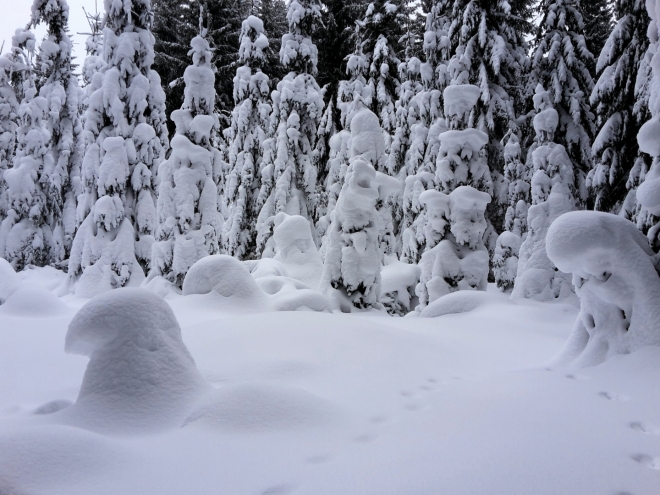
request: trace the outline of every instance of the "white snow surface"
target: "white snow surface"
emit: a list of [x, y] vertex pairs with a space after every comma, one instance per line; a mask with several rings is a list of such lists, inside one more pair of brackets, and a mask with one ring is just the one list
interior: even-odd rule
[[[614, 494], [657, 495], [660, 448], [660, 347], [647, 346], [587, 368], [547, 367], [567, 340], [577, 316], [577, 309], [564, 304], [509, 300], [490, 285], [488, 292], [460, 292], [447, 297], [484, 300], [472, 310], [432, 318], [390, 317], [380, 310], [355, 314], [288, 312], [221, 311], [190, 296], [171, 294], [164, 299], [141, 289], [117, 289], [92, 300], [73, 318], [86, 301], [69, 294], [59, 301], [71, 311], [48, 319], [0, 314], [0, 493], [15, 494], [225, 494], [395, 495], [477, 494], [501, 495]], [[49, 267], [18, 272], [19, 283], [32, 283], [52, 292], [67, 276]], [[88, 354], [90, 358], [64, 353], [65, 343], [69, 349]], [[108, 414], [112, 409], [125, 412], [132, 402], [131, 415]], [[109, 359], [116, 353], [125, 360]]]

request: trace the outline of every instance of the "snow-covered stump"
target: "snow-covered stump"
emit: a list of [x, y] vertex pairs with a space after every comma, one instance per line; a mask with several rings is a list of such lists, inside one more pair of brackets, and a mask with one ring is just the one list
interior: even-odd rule
[[[420, 311], [430, 303], [447, 294], [460, 290], [486, 290], [489, 267], [489, 254], [483, 242], [483, 235], [488, 225], [484, 216], [487, 205], [491, 199], [489, 195], [469, 186], [460, 186], [448, 195], [435, 191], [425, 192], [423, 200], [428, 205], [427, 209], [433, 228], [428, 233], [428, 240], [442, 238], [435, 246], [423, 253], [420, 263], [421, 271], [420, 281], [415, 290], [421, 304], [417, 307]], [[449, 233], [445, 230], [449, 223]]]
[[569, 275], [558, 271], [546, 253], [546, 237], [549, 227], [561, 214], [577, 209], [573, 193], [574, 183], [573, 164], [564, 147], [552, 141], [559, 120], [557, 111], [552, 107], [550, 92], [545, 91], [539, 84], [534, 100], [537, 111], [534, 121], [538, 145], [531, 155], [533, 174], [531, 181], [532, 206], [529, 207], [527, 219], [528, 232], [520, 248], [518, 266], [512, 297], [517, 298], [528, 298], [542, 301], [561, 300], [571, 296], [574, 290]]
[[90, 358], [76, 403], [60, 413], [60, 417], [73, 425], [100, 431], [123, 433], [138, 433], [180, 426], [191, 409], [191, 404], [205, 391], [207, 387], [181, 337], [180, 327], [169, 305], [160, 297], [146, 290], [125, 288], [101, 295], [88, 302], [76, 315], [70, 323], [65, 342], [65, 352], [84, 355]]
[[557, 362], [562, 365], [570, 363], [580, 366], [596, 365], [614, 355], [628, 353], [646, 345], [660, 345], [660, 277], [656, 271], [653, 260], [654, 253], [649, 246], [647, 238], [629, 221], [618, 216], [601, 212], [581, 211], [567, 213], [558, 218], [550, 227], [547, 237], [547, 250], [549, 258], [564, 272], [571, 273], [581, 305], [580, 312], [573, 331]]
[[[338, 199], [336, 208], [332, 214], [332, 222], [328, 236], [322, 284], [328, 290], [336, 308], [345, 311], [350, 311], [350, 305], [360, 309], [377, 306], [380, 287], [380, 275], [382, 256], [378, 241], [379, 223], [376, 209], [379, 193], [375, 182], [377, 173], [372, 165], [361, 158], [353, 159], [347, 173], [345, 182]], [[335, 289], [340, 295], [336, 297], [329, 288]], [[342, 304], [344, 297], [350, 304]]]

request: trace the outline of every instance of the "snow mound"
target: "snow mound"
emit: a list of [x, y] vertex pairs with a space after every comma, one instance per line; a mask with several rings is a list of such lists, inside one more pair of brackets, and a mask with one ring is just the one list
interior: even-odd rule
[[43, 415], [52, 414], [64, 409], [74, 404], [70, 401], [65, 399], [58, 399], [46, 403], [36, 408], [32, 413], [38, 415]]
[[186, 275], [183, 285], [183, 295], [200, 294], [207, 294], [212, 291], [224, 297], [239, 300], [251, 300], [260, 296], [260, 291], [246, 266], [238, 260], [230, 256], [224, 255], [215, 255], [205, 257], [197, 261], [190, 269]]
[[559, 359], [560, 364], [573, 361], [578, 365], [587, 366], [598, 364], [616, 354], [625, 354], [647, 345], [660, 345], [660, 307], [657, 303], [660, 298], [660, 279], [652, 261], [653, 252], [649, 247], [647, 238], [629, 221], [616, 215], [591, 211], [577, 211], [564, 214], [550, 226], [547, 236], [547, 254], [560, 270], [572, 273], [576, 291], [581, 303], [581, 309], [573, 331]]
[[0, 258], [0, 306], [9, 298], [9, 296], [18, 289], [21, 283], [19, 277], [9, 262], [2, 258]]
[[274, 220], [274, 231], [273, 236], [275, 247], [275, 254], [274, 259], [280, 261], [285, 267], [289, 277], [296, 279], [306, 284], [311, 288], [318, 289], [323, 269], [323, 260], [317, 249], [313, 239], [309, 221], [300, 215], [289, 216], [285, 213], [279, 213]]
[[7, 315], [32, 318], [45, 318], [54, 317], [66, 314], [70, 309], [63, 303], [52, 293], [46, 289], [36, 284], [27, 283], [22, 285], [12, 293], [0, 308], [0, 312]]
[[204, 388], [204, 383], [191, 356], [182, 340], [179, 325], [169, 305], [160, 297], [144, 289], [122, 288], [98, 296], [87, 303], [75, 316], [69, 326], [65, 342], [65, 352], [86, 355], [90, 358], [76, 403], [62, 412], [63, 418], [75, 425], [92, 429], [126, 432], [159, 429], [179, 423], [189, 412], [189, 405]]
[[253, 278], [256, 279], [263, 277], [278, 276], [288, 276], [288, 273], [283, 263], [272, 258], [264, 258], [260, 260], [249, 260], [243, 261], [244, 265], [248, 268]]
[[481, 291], [459, 291], [448, 294], [432, 302], [421, 311], [420, 316], [430, 318], [451, 314], [463, 313], [472, 311], [477, 308], [487, 304], [511, 304], [508, 297], [498, 293], [493, 293]]
[[390, 314], [394, 314], [403, 315], [413, 310], [417, 303], [417, 298], [415, 294], [415, 288], [420, 279], [421, 270], [420, 266], [396, 261], [383, 267], [381, 274], [380, 301]]
[[215, 392], [194, 412], [184, 421], [183, 426], [190, 426], [237, 431], [256, 431], [285, 430], [323, 426], [331, 421], [334, 413], [332, 404], [309, 392], [292, 387], [269, 384], [243, 384], [224, 387]]
[[329, 303], [326, 297], [319, 292], [311, 289], [306, 285], [298, 280], [289, 277], [281, 276], [272, 276], [268, 277], [259, 277], [256, 281], [261, 290], [270, 296], [269, 301], [273, 309], [277, 311], [292, 311], [301, 310], [324, 311], [329, 308]]

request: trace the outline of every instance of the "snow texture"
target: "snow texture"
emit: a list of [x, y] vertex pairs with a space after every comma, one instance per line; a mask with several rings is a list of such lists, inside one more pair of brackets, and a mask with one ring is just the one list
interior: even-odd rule
[[645, 237], [631, 222], [615, 215], [601, 212], [582, 211], [567, 213], [556, 220], [548, 231], [547, 246], [548, 255], [561, 271], [573, 274], [573, 281], [581, 303], [580, 312], [573, 331], [559, 358], [560, 363], [571, 362], [578, 366], [594, 366], [618, 354], [627, 354], [647, 345], [660, 345], [660, 308], [657, 303], [660, 296], [660, 278], [654, 267], [652, 252]]

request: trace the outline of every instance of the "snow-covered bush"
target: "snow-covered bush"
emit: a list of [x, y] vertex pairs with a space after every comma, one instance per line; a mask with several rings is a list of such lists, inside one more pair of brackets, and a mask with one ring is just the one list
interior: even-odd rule
[[173, 112], [171, 118], [176, 122], [177, 130], [171, 144], [172, 150], [169, 159], [161, 164], [158, 171], [159, 193], [157, 204], [158, 219], [157, 242], [153, 244], [151, 276], [160, 275], [181, 288], [185, 275], [190, 267], [201, 258], [218, 252], [219, 225], [217, 199], [218, 194], [214, 178], [220, 159], [218, 151], [213, 148], [211, 135], [218, 126], [218, 118], [214, 111], [215, 98], [214, 75], [211, 63], [212, 52], [207, 42], [201, 35], [192, 40], [190, 53], [194, 63], [185, 70], [184, 77], [186, 87], [183, 107]]
[[421, 275], [416, 291], [420, 304], [417, 308], [421, 311], [430, 303], [447, 294], [460, 290], [486, 290], [488, 274], [488, 252], [483, 242], [483, 235], [488, 225], [484, 216], [487, 205], [490, 201], [489, 195], [470, 186], [460, 186], [448, 195], [435, 191], [426, 191], [422, 199], [427, 205], [427, 212], [429, 220], [429, 227], [427, 231], [427, 245], [431, 245], [431, 241], [438, 239], [438, 244], [424, 252], [420, 261]]
[[18, 289], [21, 284], [20, 280], [10, 263], [3, 258], [0, 258], [0, 304], [2, 304], [8, 299], [10, 295]]
[[[84, 120], [84, 138], [88, 146], [83, 160], [82, 175], [83, 191], [79, 199], [83, 211], [90, 209], [84, 222], [88, 227], [78, 229], [74, 243], [78, 245], [78, 254], [71, 253], [69, 273], [72, 282], [76, 281], [91, 263], [97, 263], [98, 256], [81, 256], [82, 252], [101, 251], [114, 272], [121, 265], [128, 272], [116, 281], [123, 285], [131, 278], [130, 272], [139, 268], [148, 268], [156, 225], [156, 214], [154, 188], [156, 170], [168, 145], [164, 96], [158, 74], [152, 71], [154, 38], [149, 30], [152, 17], [150, 0], [126, 0], [122, 2], [106, 2], [105, 26], [103, 31], [104, 65], [93, 77], [94, 91], [89, 97]], [[120, 226], [133, 241], [133, 246], [128, 254], [129, 245], [122, 243], [122, 249], [103, 249], [103, 244], [114, 243], [114, 236], [99, 233], [97, 229], [113, 229]], [[106, 213], [109, 204], [117, 216], [112, 222], [98, 221]], [[111, 251], [123, 258], [122, 263], [109, 256]], [[141, 265], [132, 265], [125, 260], [136, 258]], [[109, 198], [100, 209], [98, 201], [105, 196]], [[93, 249], [85, 246], [88, 242], [97, 245]], [[105, 144], [110, 139], [113, 144]]]
[[381, 278], [380, 301], [389, 314], [402, 316], [415, 309], [418, 301], [415, 293], [415, 289], [419, 281], [421, 270], [419, 266], [415, 264], [410, 264], [399, 261], [395, 261], [384, 266], [381, 271]]
[[88, 302], [76, 315], [70, 323], [65, 342], [65, 351], [90, 357], [76, 403], [64, 411], [62, 417], [76, 425], [99, 430], [121, 431], [125, 433], [179, 426], [189, 411], [190, 404], [207, 388], [193, 360], [182, 340], [180, 327], [169, 305], [161, 298], [146, 290], [125, 288], [101, 295]]
[[[379, 231], [379, 223], [376, 206], [380, 194], [375, 183], [377, 173], [370, 163], [359, 157], [352, 159], [335, 209], [332, 214], [332, 223], [328, 234], [322, 282], [327, 290], [331, 287], [340, 293], [338, 297], [345, 296], [356, 308], [367, 308], [377, 305], [380, 288], [380, 274], [382, 258], [378, 237]], [[350, 311], [350, 306], [341, 309]]]
[[15, 66], [9, 55], [3, 55], [0, 59], [0, 221], [5, 218], [7, 211], [6, 183], [4, 177], [4, 172], [11, 167], [16, 144], [16, 136], [18, 112], [18, 103], [14, 89], [12, 85], [12, 76]]
[[559, 358], [560, 363], [573, 363], [579, 366], [588, 366], [598, 364], [616, 354], [628, 353], [646, 345], [660, 345], [660, 278], [654, 266], [653, 254], [644, 235], [628, 220], [608, 213], [583, 211], [568, 213], [557, 219], [549, 229], [547, 239], [547, 253], [560, 270], [573, 274], [573, 281], [581, 303], [580, 312], [572, 333]]
[[265, 61], [268, 42], [261, 19], [250, 15], [243, 23], [240, 35], [239, 63], [234, 80], [234, 99], [235, 105], [232, 115], [231, 127], [224, 132], [229, 144], [227, 161], [228, 173], [224, 190], [224, 196], [229, 212], [224, 228], [223, 237], [223, 247], [225, 252], [239, 258], [251, 258], [255, 256], [256, 240], [255, 222], [259, 212], [257, 202], [260, 186], [260, 174], [262, 155], [261, 145], [267, 137], [271, 107], [268, 101], [269, 93], [269, 77], [260, 70]]
[[564, 147], [552, 141], [559, 121], [558, 112], [553, 108], [551, 94], [538, 85], [533, 101], [538, 112], [534, 119], [537, 147], [531, 152], [532, 170], [531, 188], [532, 204], [528, 211], [527, 224], [528, 230], [527, 235], [520, 248], [518, 267], [512, 297], [530, 298], [542, 301], [568, 298], [574, 292], [569, 276], [557, 270], [548, 257], [546, 251], [546, 235], [551, 224], [562, 214], [576, 209], [574, 194], [574, 175], [573, 164]]
[[506, 231], [498, 236], [492, 262], [495, 279], [498, 288], [505, 292], [511, 292], [514, 286], [514, 282], [518, 271], [518, 257], [522, 241], [521, 237], [512, 232]]
[[346, 130], [342, 130], [333, 135], [329, 141], [329, 158], [326, 166], [327, 170], [324, 183], [323, 191], [324, 205], [317, 211], [320, 215], [316, 224], [317, 234], [323, 245], [323, 239], [328, 231], [331, 221], [331, 213], [335, 209], [338, 197], [342, 188], [349, 164], [350, 156], [350, 132]]
[[257, 202], [261, 209], [256, 222], [257, 234], [256, 253], [260, 255], [272, 233], [274, 217], [281, 212], [313, 219], [319, 204], [317, 186], [317, 171], [314, 165], [313, 154], [319, 123], [324, 109], [323, 92], [315, 80], [318, 51], [311, 38], [321, 15], [321, 7], [318, 0], [292, 0], [288, 7], [289, 32], [283, 36], [280, 57], [283, 66], [290, 70], [272, 93], [273, 112], [271, 118], [271, 138], [264, 141], [262, 166], [260, 172], [262, 183]]

